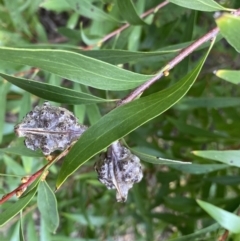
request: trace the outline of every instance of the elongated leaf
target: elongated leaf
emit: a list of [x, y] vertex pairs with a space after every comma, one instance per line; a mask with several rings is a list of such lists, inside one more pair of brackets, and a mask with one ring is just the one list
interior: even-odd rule
[[31, 108], [32, 108], [31, 103], [31, 97], [30, 93], [26, 92], [24, 94], [23, 92], [22, 99], [20, 105], [21, 107], [19, 112], [18, 121], [18, 122], [22, 121], [23, 117], [29, 112], [30, 112]]
[[53, 192], [45, 181], [44, 182], [40, 182], [38, 189], [38, 207], [46, 225], [50, 232], [51, 232], [55, 233], [57, 228], [59, 224], [59, 218], [57, 208], [57, 203], [56, 198]]
[[185, 165], [173, 164], [168, 166], [170, 167], [177, 170], [188, 173], [197, 175], [204, 174], [219, 170], [225, 169], [229, 166], [222, 164], [195, 164]]
[[119, 9], [120, 14], [123, 16], [124, 20], [125, 20], [132, 25], [142, 25], [146, 23], [139, 17], [133, 4], [131, 0], [117, 0], [117, 5]]
[[18, 64], [37, 67], [67, 79], [100, 89], [113, 90], [124, 90], [134, 88], [153, 76], [148, 76], [134, 73], [100, 61], [76, 53], [60, 50], [41, 50], [9, 48], [2, 48], [0, 50], [1, 61], [5, 61]]
[[0, 92], [1, 100], [0, 117], [0, 143], [1, 143], [3, 135], [3, 128], [5, 121], [4, 122], [5, 118], [5, 114], [6, 100], [6, 96], [10, 86], [10, 84], [4, 81], [0, 81]]
[[225, 70], [221, 69], [223, 70], [218, 70], [215, 72], [216, 76], [217, 76], [231, 83], [235, 84], [239, 84], [240, 82], [240, 71], [236, 70]]
[[2, 226], [17, 214], [30, 202], [36, 193], [37, 189], [37, 184], [27, 195], [23, 195], [18, 201], [9, 205], [8, 205], [7, 209], [6, 209], [1, 213], [0, 218], [0, 227]]
[[175, 4], [186, 8], [193, 9], [201, 11], [210, 11], [208, 12], [224, 10], [227, 11], [232, 11], [232, 9], [228, 9], [223, 7], [213, 0], [196, 0], [192, 1], [180, 0], [169, 0], [169, 2], [171, 2]]
[[178, 104], [174, 107], [180, 110], [189, 110], [199, 108], [225, 108], [229, 107], [240, 106], [240, 98], [234, 97], [219, 97], [211, 98], [207, 97], [204, 97], [200, 98], [185, 98]]
[[224, 14], [215, 20], [218, 26], [220, 29], [221, 34], [224, 36], [231, 46], [232, 45], [236, 50], [236, 51], [240, 52], [240, 43], [239, 39], [240, 25], [240, 17], [235, 16], [230, 14]]
[[108, 21], [119, 22], [119, 21], [108, 14], [106, 13], [102, 10], [91, 3], [91, 1], [87, 0], [66, 0], [66, 1], [73, 10], [82, 15], [88, 18], [93, 19], [99, 21]]
[[87, 45], [94, 45], [98, 44], [101, 40], [101, 38], [99, 37], [88, 37], [85, 33], [82, 27], [82, 23], [81, 25], [80, 32], [82, 41]]
[[97, 105], [89, 105], [91, 106], [87, 106], [86, 112], [87, 112], [88, 119], [91, 125], [95, 124], [101, 117], [100, 111]]
[[209, 159], [217, 161], [230, 165], [240, 167], [240, 151], [231, 150], [221, 151], [207, 150], [209, 151], [194, 151], [192, 152], [194, 155]]
[[[44, 49], [59, 48], [84, 55], [93, 58], [109, 63], [113, 64], [117, 64], [133, 62], [151, 62], [166, 61], [173, 57], [177, 52], [193, 43], [193, 41], [167, 46], [158, 50], [152, 52], [130, 51], [118, 49], [105, 49], [85, 51], [81, 50], [71, 45], [62, 45], [46, 44], [28, 45], [24, 45], [21, 47], [32, 49]], [[208, 41], [195, 50], [197, 51], [206, 48], [210, 46], [210, 42]], [[219, 34], [215, 42], [219, 41], [223, 37]]]
[[142, 160], [153, 164], [168, 165], [172, 165], [177, 164], [182, 165], [180, 164], [187, 165], [185, 164], [190, 164], [192, 163], [180, 161], [168, 159], [154, 156], [144, 153], [141, 152], [134, 149], [131, 149], [132, 153], [136, 155]]
[[70, 104], [74, 105], [81, 104], [91, 104], [95, 103], [108, 102], [108, 100], [97, 97], [87, 93], [79, 92], [69, 89], [45, 83], [35, 81], [27, 79], [12, 77], [14, 76], [7, 75], [0, 72], [0, 76], [1, 76], [8, 81], [13, 84], [45, 100], [48, 100], [60, 103]]
[[[74, 113], [77, 118], [78, 118], [79, 122], [80, 123], [84, 123], [84, 121], [86, 110], [86, 105], [74, 105]], [[80, 92], [83, 92], [80, 84], [74, 83], [74, 89]]]
[[196, 200], [197, 202], [200, 206], [203, 209], [214, 219], [224, 228], [234, 233], [240, 233], [240, 217], [234, 214], [217, 207], [211, 204], [204, 201], [198, 200]]
[[31, 218], [30, 218], [27, 223], [26, 238], [26, 240], [38, 240], [38, 233], [36, 231], [36, 227], [33, 219]]
[[19, 240], [21, 241], [25, 241], [23, 227], [23, 221], [22, 212], [20, 212], [20, 218], [19, 233]]
[[40, 4], [40, 8], [41, 7], [48, 10], [59, 12], [71, 10], [71, 8], [67, 2], [65, 1], [67, 0], [47, 0], [49, 1], [45, 1]]
[[63, 216], [68, 219], [73, 220], [82, 225], [86, 226], [90, 224], [94, 226], [95, 227], [103, 225], [107, 221], [106, 217], [102, 216], [96, 216], [88, 215], [88, 217], [82, 214], [78, 214], [62, 213], [62, 217]]
[[12, 173], [16, 175], [24, 175], [25, 173], [25, 171], [23, 167], [17, 162], [9, 156], [7, 155], [3, 155], [3, 159], [6, 166], [8, 167], [9, 173]]
[[239, 185], [240, 181], [240, 177], [238, 176], [232, 176], [228, 175], [230, 176], [224, 176], [210, 177], [206, 179], [208, 181], [219, 184], [226, 185]]
[[205, 234], [210, 234], [208, 233], [216, 231], [220, 227], [218, 223], [214, 223], [216, 224], [213, 224], [207, 227], [197, 231], [191, 234], [190, 234], [180, 237], [168, 240], [171, 241], [189, 241], [198, 240], [197, 238], [204, 235]]
[[[94, 104], [86, 106], [86, 112], [90, 125], [92, 125], [96, 123], [101, 117], [101, 114], [99, 108], [96, 104]], [[82, 87], [84, 93], [89, 93], [89, 88], [85, 86]]]
[[104, 116], [95, 124], [85, 131], [77, 143], [73, 147], [65, 159], [59, 174], [56, 185], [58, 189], [66, 179], [84, 163], [109, 145], [114, 141], [119, 139], [155, 117], [159, 115], [171, 107], [185, 95], [194, 82], [198, 75], [208, 54], [204, 57], [200, 62], [188, 75], [171, 87], [167, 89], [137, 100], [119, 107]]
[[41, 215], [40, 224], [41, 222], [39, 233], [40, 233], [40, 237], [39, 241], [51, 241], [51, 236], [52, 236], [49, 230], [48, 231], [47, 223], [46, 225], [45, 221]]
[[0, 148], [0, 153], [6, 153], [18, 155], [22, 156], [39, 157], [43, 157], [43, 154], [38, 151], [33, 151], [29, 149], [24, 145], [23, 138], [18, 138], [18, 139], [10, 144], [9, 147], [5, 148]]
[[[154, 62], [159, 61], [164, 61], [168, 60], [172, 57], [174, 56], [175, 51], [173, 50], [160, 51], [152, 52], [143, 52], [120, 50], [115, 50], [101, 49], [103, 50], [82, 51], [80, 51], [80, 53], [86, 56], [87, 56], [98, 59], [105, 62], [113, 64], [117, 64], [133, 62], [148, 61]], [[180, 50], [178, 48], [176, 52]]]
[[223, 137], [223, 135], [216, 133], [210, 131], [202, 128], [197, 127], [193, 125], [189, 125], [181, 122], [181, 121], [176, 120], [172, 118], [168, 118], [169, 120], [178, 130], [179, 131], [185, 134], [188, 134], [193, 135], [198, 137], [207, 138], [216, 138]]

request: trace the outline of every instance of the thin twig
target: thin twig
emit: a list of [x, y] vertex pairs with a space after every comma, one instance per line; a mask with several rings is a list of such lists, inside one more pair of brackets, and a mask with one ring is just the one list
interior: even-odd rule
[[28, 178], [27, 178], [26, 182], [25, 182], [20, 185], [15, 189], [11, 192], [3, 196], [0, 200], [0, 205], [7, 201], [8, 200], [13, 196], [19, 194], [17, 193], [22, 193], [28, 186], [40, 176], [52, 165], [58, 161], [66, 155], [68, 155], [67, 154], [71, 148], [75, 143], [75, 142], [71, 144], [71, 146], [58, 155], [55, 159], [52, 160], [39, 170], [33, 174]]
[[[187, 47], [180, 51], [180, 53], [169, 62], [153, 77], [143, 84], [138, 87], [134, 90], [128, 95], [126, 97], [119, 101], [118, 106], [122, 105], [131, 101], [135, 99], [136, 98], [154, 83], [161, 78], [166, 74], [179, 63], [185, 58], [188, 56], [201, 45], [217, 36], [219, 32], [219, 28], [215, 27], [203, 36]], [[240, 13], [240, 9], [236, 10], [233, 14], [239, 17]]]
[[220, 241], [226, 241], [228, 237], [229, 233], [228, 229], [227, 231], [226, 229], [222, 236], [217, 240]]
[[[102, 43], [106, 42], [106, 41], [115, 36], [119, 34], [124, 30], [130, 26], [130, 25], [131, 24], [127, 23], [125, 24], [119, 28], [108, 34], [101, 39], [98, 43], [98, 45], [102, 45]], [[139, 16], [142, 18], [144, 18], [149, 15], [156, 12], [160, 9], [162, 8], [170, 2], [168, 1], [164, 1], [155, 7], [150, 9]], [[93, 48], [94, 46], [95, 45], [91, 45], [84, 48], [84, 50], [88, 50]]]

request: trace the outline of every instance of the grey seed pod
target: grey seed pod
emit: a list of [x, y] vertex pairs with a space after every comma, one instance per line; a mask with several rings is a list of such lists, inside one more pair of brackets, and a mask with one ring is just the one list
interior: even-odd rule
[[95, 169], [97, 172], [99, 181], [105, 185], [109, 189], [117, 189], [116, 198], [118, 202], [124, 202], [127, 200], [128, 192], [133, 186], [134, 183], [140, 182], [143, 176], [142, 169], [139, 158], [131, 153], [130, 150], [125, 147], [121, 146], [121, 145], [118, 141], [113, 143], [108, 149], [107, 152], [102, 154], [100, 159], [95, 164]]
[[44, 155], [48, 155], [56, 150], [63, 150], [67, 148], [72, 142], [78, 139], [81, 135], [87, 128], [85, 125], [79, 124], [77, 118], [71, 112], [64, 108], [52, 106], [46, 101], [41, 107], [37, 106], [31, 111], [23, 118], [22, 122], [15, 126], [15, 133], [20, 137], [25, 137], [25, 144], [27, 148], [34, 150], [41, 149]]

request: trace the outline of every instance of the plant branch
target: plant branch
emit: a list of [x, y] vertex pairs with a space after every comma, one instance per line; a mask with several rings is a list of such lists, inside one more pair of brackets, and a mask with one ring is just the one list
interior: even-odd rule
[[[153, 77], [146, 82], [141, 85], [134, 90], [128, 95], [126, 97], [119, 101], [118, 106], [121, 105], [125, 104], [135, 99], [154, 83], [165, 75], [168, 75], [168, 72], [189, 55], [200, 46], [206, 42], [211, 40], [216, 37], [219, 32], [219, 29], [220, 28], [216, 27], [214, 28], [187, 47], [181, 50], [180, 53], [169, 62]], [[232, 13], [235, 15], [238, 16], [240, 15], [240, 9], [239, 9]]]
[[30, 184], [43, 174], [46, 170], [50, 168], [50, 166], [57, 162], [58, 161], [66, 155], [68, 155], [67, 154], [71, 148], [75, 143], [75, 142], [71, 144], [71, 146], [62, 152], [56, 157], [52, 160], [47, 163], [46, 165], [26, 179], [26, 182], [25, 182], [20, 185], [15, 189], [9, 193], [3, 196], [0, 200], [0, 205], [7, 201], [8, 200], [13, 196], [16, 195], [18, 196], [18, 194], [23, 192]]
[[[99, 41], [98, 45], [101, 45], [108, 40], [113, 37], [119, 34], [124, 30], [130, 26], [130, 25], [131, 24], [127, 23], [125, 24], [119, 28], [110, 33], [105, 36]], [[155, 13], [160, 9], [162, 8], [169, 3], [167, 0], [163, 2], [156, 6], [157, 7], [152, 8], [140, 15], [141, 18], [144, 18], [149, 15], [153, 13]], [[88, 46], [85, 48], [83, 49], [87, 50], [92, 49], [92, 47], [95, 45], [91, 45], [93, 46]]]
[[226, 229], [225, 231], [221, 237], [219, 237], [218, 241], [226, 241], [228, 237], [229, 233], [228, 229], [227, 231]]

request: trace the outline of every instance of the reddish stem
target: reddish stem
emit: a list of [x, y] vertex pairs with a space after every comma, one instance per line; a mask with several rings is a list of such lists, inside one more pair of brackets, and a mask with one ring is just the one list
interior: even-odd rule
[[70, 147], [65, 150], [52, 160], [47, 163], [46, 165], [36, 172], [29, 177], [25, 183], [23, 183], [20, 185], [15, 189], [11, 192], [3, 196], [0, 200], [0, 205], [7, 201], [8, 200], [13, 196], [18, 194], [19, 193], [23, 192], [28, 186], [40, 176], [44, 173], [44, 171], [48, 169], [50, 166], [58, 161], [66, 155], [74, 144], [76, 143], [76, 141], [72, 143]]
[[[166, 73], [173, 68], [185, 58], [188, 56], [195, 50], [204, 43], [216, 37], [219, 32], [219, 28], [215, 26], [215, 28], [211, 30], [203, 36], [187, 47], [180, 51], [180, 53], [163, 67], [157, 74], [146, 82], [141, 85], [134, 90], [128, 95], [120, 101], [119, 100], [118, 106], [129, 102], [135, 99], [136, 98], [154, 83], [165, 75], [163, 74]], [[240, 16], [240, 9], [232, 13], [236, 16]]]
[[19, 192], [21, 192], [26, 188], [34, 181], [43, 173], [45, 169], [48, 164], [46, 165], [31, 176], [27, 181], [28, 182], [23, 183], [11, 192], [3, 196], [0, 200], [0, 205], [7, 201], [9, 199], [13, 196], [17, 194]]

